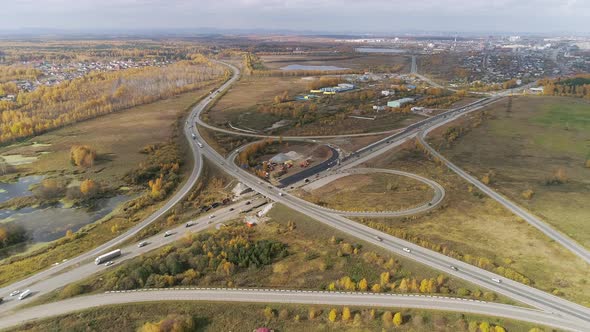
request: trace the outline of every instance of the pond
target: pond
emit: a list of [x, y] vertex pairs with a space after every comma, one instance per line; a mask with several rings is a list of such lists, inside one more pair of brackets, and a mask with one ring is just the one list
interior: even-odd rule
[[9, 183], [4, 182], [0, 182], [0, 203], [4, 202], [16, 197], [30, 196], [33, 193], [29, 190], [31, 186], [40, 183], [44, 176], [27, 176], [19, 178], [17, 182]]
[[118, 205], [130, 199], [125, 195], [119, 195], [110, 198], [106, 198], [97, 200], [95, 207], [91, 209], [81, 208], [67, 208], [60, 205], [42, 208], [35, 208], [29, 207], [18, 210], [0, 210], [0, 224], [5, 223], [12, 223], [25, 229], [31, 243], [47, 242], [59, 239], [65, 235], [68, 230], [76, 231], [86, 225], [94, 222], [104, 217], [114, 210]]
[[[118, 206], [131, 198], [127, 195], [118, 195], [113, 197], [97, 199], [93, 208], [70, 208], [61, 204], [43, 207], [26, 207], [18, 210], [0, 209], [0, 226], [4, 224], [14, 226], [25, 231], [28, 241], [15, 246], [3, 249], [0, 253], [0, 258], [25, 251], [32, 245], [56, 240], [64, 236], [69, 229], [75, 232], [84, 226], [95, 222], [108, 215]], [[20, 178], [16, 182], [10, 183], [0, 182], [0, 202], [4, 202], [17, 197], [23, 197], [32, 195], [30, 187], [41, 182], [44, 176], [29, 176]]]
[[282, 70], [302, 70], [315, 71], [313, 70], [322, 71], [331, 71], [344, 70], [348, 70], [349, 68], [325, 65], [306, 65], [293, 64], [279, 68]]
[[373, 48], [363, 47], [361, 48], [356, 48], [355, 51], [361, 53], [395, 53], [397, 54], [406, 53], [406, 50], [401, 49], [383, 48]]

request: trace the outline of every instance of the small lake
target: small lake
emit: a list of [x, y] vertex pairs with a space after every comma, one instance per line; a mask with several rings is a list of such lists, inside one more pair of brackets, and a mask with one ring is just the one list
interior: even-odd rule
[[325, 65], [306, 65], [293, 64], [279, 68], [282, 70], [302, 70], [315, 71], [313, 70], [322, 71], [331, 71], [344, 70], [348, 70], [349, 68]]
[[4, 202], [16, 197], [30, 196], [33, 193], [29, 190], [30, 186], [40, 183], [44, 176], [27, 176], [19, 178], [17, 182], [11, 183], [0, 182], [0, 203]]
[[110, 198], [100, 199], [97, 201], [95, 207], [91, 209], [83, 208], [66, 208], [60, 205], [42, 208], [34, 208], [28, 207], [18, 210], [0, 210], [0, 223], [13, 223], [24, 228], [26, 231], [31, 243], [47, 242], [59, 239], [65, 235], [68, 229], [75, 232], [84, 226], [97, 221], [104, 217], [114, 210], [118, 205], [130, 199], [125, 195], [119, 195]]
[[[106, 216], [122, 203], [128, 201], [131, 197], [127, 195], [118, 195], [113, 197], [97, 199], [93, 208], [71, 208], [65, 207], [61, 204], [45, 207], [26, 207], [18, 210], [0, 209], [0, 225], [5, 224], [17, 225], [24, 229], [29, 239], [27, 243], [14, 246], [0, 254], [0, 259], [10, 255], [25, 251], [30, 245], [53, 241], [63, 237], [69, 229], [75, 232], [84, 226], [95, 222]], [[32, 185], [40, 183], [44, 176], [26, 176], [13, 183], [0, 182], [0, 202], [4, 202], [17, 197], [25, 197], [34, 194], [29, 190]]]
[[355, 51], [361, 53], [394, 53], [398, 54], [402, 53], [406, 53], [407, 51], [402, 49], [382, 48], [367, 48], [364, 47], [360, 48], [356, 48]]

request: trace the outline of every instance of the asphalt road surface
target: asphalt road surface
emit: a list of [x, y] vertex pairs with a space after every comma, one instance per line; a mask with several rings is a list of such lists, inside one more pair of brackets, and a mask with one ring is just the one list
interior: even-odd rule
[[[104, 264], [96, 265], [93, 259], [84, 261], [57, 275], [50, 276], [31, 285], [26, 286], [32, 291], [33, 295], [22, 300], [18, 300], [18, 296], [13, 297], [5, 296], [4, 301], [0, 306], [0, 322], [5, 318], [14, 314], [14, 310], [19, 306], [33, 301], [41, 295], [46, 294], [72, 283], [89, 277], [96, 273], [102, 272], [115, 267], [123, 261], [130, 259], [149, 252], [155, 249], [182, 239], [188, 233], [193, 233], [200, 232], [224, 222], [237, 218], [240, 209], [248, 207], [245, 200], [243, 201], [220, 209], [211, 214], [203, 216], [190, 222], [193, 225], [187, 228], [185, 223], [167, 231], [172, 235], [164, 236], [164, 233], [160, 233], [141, 241], [147, 242], [147, 245], [140, 247], [135, 243], [120, 248], [122, 252], [122, 256], [112, 259], [114, 264], [108, 267]], [[256, 205], [262, 199], [253, 199], [251, 205]]]
[[265, 303], [285, 303], [319, 305], [338, 305], [427, 309], [477, 314], [490, 315], [550, 326], [560, 329], [574, 331], [587, 331], [587, 325], [554, 316], [538, 310], [530, 309], [502, 304], [471, 300], [434, 296], [335, 292], [324, 292], [262, 289], [203, 289], [183, 288], [174, 290], [142, 290], [110, 293], [78, 297], [22, 310], [0, 321], [0, 328], [8, 328], [31, 320], [49, 318], [55, 316], [107, 305], [135, 303], [142, 302], [187, 301], [236, 302]]
[[[542, 316], [548, 315], [553, 322], [562, 321], [569, 326], [564, 328], [575, 330], [590, 325], [590, 309], [525, 285], [513, 281], [462, 262], [383, 233], [338, 215], [319, 210], [308, 202], [281, 192], [276, 188], [260, 182], [256, 177], [240, 169], [232, 163], [227, 163], [225, 159], [206, 143], [192, 124], [200, 121], [199, 115], [211, 98], [207, 99], [198, 104], [192, 112], [185, 134], [189, 137], [195, 136], [192, 146], [194, 150], [195, 167], [191, 176], [200, 172], [202, 155], [206, 157], [250, 187], [269, 198], [317, 220], [372, 244], [386, 249], [396, 254], [419, 262], [535, 307], [545, 311]], [[486, 103], [493, 102], [494, 97], [443, 115], [430, 118], [425, 122], [413, 125], [385, 140], [379, 142], [353, 158], [349, 159], [348, 165], [373, 157], [409, 138], [413, 137], [419, 132], [434, 124], [450, 121], [452, 117], [479, 109]], [[13, 320], [17, 322], [28, 312], [35, 312], [35, 317], [43, 316], [50, 306], [56, 311], [61, 307], [66, 308], [66, 301], [59, 305], [50, 304], [45, 307], [39, 306], [5, 315], [0, 320], [0, 325]], [[121, 296], [129, 299], [131, 294], [125, 293], [116, 295], [108, 294], [70, 299], [72, 308], [82, 308], [100, 303], [102, 296]], [[71, 276], [66, 272], [49, 280], [64, 279], [62, 285], [81, 278], [92, 273], [88, 264], [79, 266]], [[530, 314], [515, 318], [542, 324], [549, 324], [544, 318]], [[283, 292], [278, 293], [280, 302], [291, 302], [298, 296]], [[234, 76], [219, 89], [224, 90], [239, 77], [239, 71], [235, 66], [229, 65], [234, 71]], [[359, 297], [349, 297], [345, 304], [352, 305], [366, 303]], [[481, 312], [493, 315], [502, 315], [499, 310], [487, 307]], [[235, 298], [239, 301], [253, 301], [254, 295], [246, 294]], [[81, 256], [90, 259], [103, 251], [95, 250]], [[43, 279], [57, 271], [53, 270], [41, 276], [36, 275], [28, 279]], [[426, 305], [434, 305], [438, 298], [433, 297], [424, 299]], [[460, 302], [457, 306], [457, 311], [467, 311], [467, 305]], [[261, 301], [269, 302], [272, 294], [265, 294]], [[117, 244], [134, 235], [136, 230], [124, 239], [117, 238]], [[317, 295], [317, 301], [327, 298], [326, 294]], [[61, 270], [73, 266], [73, 263], [61, 265]], [[218, 301], [221, 295], [214, 293], [211, 297]], [[1, 311], [5, 305], [11, 306], [11, 300], [0, 306]], [[180, 299], [176, 294], [170, 300]], [[390, 305], [407, 306], [406, 304], [387, 304]], [[164, 294], [156, 295], [159, 301]], [[12, 285], [10, 289], [23, 288]], [[147, 293], [135, 292], [133, 296]], [[497, 277], [501, 282], [492, 281]], [[517, 312], [515, 308], [507, 311]], [[79, 263], [84, 260], [77, 258]], [[104, 245], [104, 249], [111, 247]], [[91, 302], [85, 304], [86, 299]], [[106, 299], [106, 303], [113, 302]], [[156, 242], [151, 247], [156, 247]], [[1, 291], [7, 291], [6, 287]]]
[[[552, 313], [558, 317], [569, 317], [574, 320], [590, 323], [590, 309], [555, 296], [529, 286], [524, 285], [490, 272], [397, 238], [381, 232], [338, 215], [318, 210], [313, 204], [283, 192], [261, 181], [253, 175], [228, 162], [211, 147], [205, 144], [201, 151], [207, 158], [254, 190], [273, 200], [311, 217], [319, 221], [370, 243], [388, 250], [396, 254], [422, 263], [509, 297], [521, 302]], [[414, 136], [423, 129], [433, 123], [447, 122], [451, 118], [456, 115], [474, 111], [500, 98], [496, 97], [479, 101], [470, 105], [446, 114], [429, 118], [429, 122], [411, 126], [406, 131], [395, 135], [401, 139], [405, 139], [410, 136]], [[381, 143], [386, 150], [390, 144], [396, 144], [397, 138], [392, 138]], [[236, 67], [230, 65], [234, 71], [239, 71]], [[368, 155], [378, 152], [369, 150]], [[404, 251], [403, 248], [409, 248], [410, 252]], [[502, 282], [497, 282], [491, 279], [497, 279]], [[458, 267], [454, 271], [451, 266]]]

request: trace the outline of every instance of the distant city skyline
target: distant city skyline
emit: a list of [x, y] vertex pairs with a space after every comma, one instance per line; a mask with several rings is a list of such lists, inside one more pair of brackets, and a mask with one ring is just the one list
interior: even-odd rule
[[505, 33], [514, 32], [547, 34], [556, 33], [590, 33], [590, 0], [531, 0], [527, 1], [505, 0], [440, 0], [407, 1], [395, 0], [314, 0], [230, 0], [208, 1], [171, 0], [14, 0], [1, 3], [3, 15], [0, 21], [0, 30], [16, 32], [32, 28], [39, 30], [87, 31], [166, 30], [212, 28], [224, 30], [308, 31], [331, 33], [394, 33], [400, 31], [427, 31], [477, 33]]

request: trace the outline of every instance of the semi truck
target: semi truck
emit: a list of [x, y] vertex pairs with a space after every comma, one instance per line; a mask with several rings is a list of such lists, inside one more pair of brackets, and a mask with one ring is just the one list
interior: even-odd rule
[[95, 260], [95, 264], [98, 265], [102, 263], [110, 260], [117, 257], [121, 256], [121, 250], [119, 249], [117, 249], [110, 252], [97, 257]]
[[31, 295], [32, 293], [30, 289], [28, 289], [26, 290], [19, 295], [19, 300], [22, 300]]

